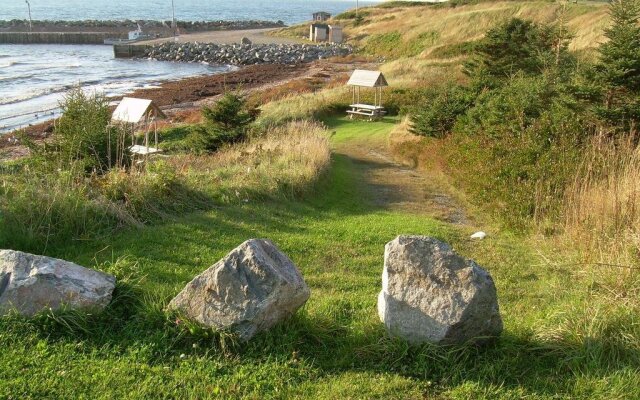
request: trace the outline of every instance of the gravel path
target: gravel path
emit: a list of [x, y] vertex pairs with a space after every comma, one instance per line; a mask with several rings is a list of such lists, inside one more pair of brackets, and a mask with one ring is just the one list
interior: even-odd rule
[[265, 29], [236, 30], [232, 31], [215, 31], [186, 34], [181, 35], [176, 38], [163, 38], [140, 42], [135, 44], [152, 45], [168, 42], [176, 41], [181, 43], [192, 42], [204, 43], [227, 44], [240, 43], [241, 39], [245, 37], [255, 44], [290, 44], [303, 43], [305, 41], [291, 38], [271, 37], [266, 34], [274, 29], [269, 28]]

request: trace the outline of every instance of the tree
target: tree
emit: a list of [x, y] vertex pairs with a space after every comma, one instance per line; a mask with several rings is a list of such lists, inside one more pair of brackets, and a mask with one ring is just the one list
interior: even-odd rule
[[412, 126], [410, 130], [413, 134], [438, 138], [442, 138], [449, 134], [459, 116], [463, 115], [472, 106], [477, 94], [466, 87], [449, 84], [436, 93], [430, 101], [428, 107], [417, 110], [411, 118]]
[[570, 57], [568, 57], [567, 44], [568, 35], [564, 26], [546, 25], [537, 24], [533, 22], [516, 18], [513, 18], [488, 31], [486, 35], [474, 49], [474, 55], [470, 61], [465, 64], [465, 73], [474, 79], [477, 85], [493, 87], [500, 85], [500, 82], [519, 73], [526, 75], [537, 75], [542, 73], [550, 67], [564, 67]]
[[228, 92], [216, 103], [211, 107], [205, 107], [201, 110], [205, 119], [205, 124], [199, 131], [199, 138], [203, 147], [209, 151], [214, 151], [224, 144], [237, 142], [243, 140], [246, 136], [248, 127], [256, 118], [258, 114], [258, 110], [254, 108], [248, 108], [245, 96], [239, 93]]
[[60, 168], [65, 169], [76, 163], [88, 172], [105, 172], [109, 167], [109, 160], [114, 159], [118, 136], [109, 130], [113, 130], [109, 125], [111, 114], [108, 104], [108, 99], [101, 94], [87, 94], [77, 87], [68, 93], [60, 104], [63, 116], [55, 123], [54, 138], [54, 143], [46, 149], [50, 156], [57, 160]]
[[640, 116], [640, 25], [640, 0], [614, 0], [610, 7], [610, 13], [612, 24], [605, 32], [608, 41], [601, 45], [599, 49], [600, 57], [596, 68], [599, 78], [603, 85], [603, 105], [598, 110], [600, 115], [609, 122], [626, 130], [635, 132]]

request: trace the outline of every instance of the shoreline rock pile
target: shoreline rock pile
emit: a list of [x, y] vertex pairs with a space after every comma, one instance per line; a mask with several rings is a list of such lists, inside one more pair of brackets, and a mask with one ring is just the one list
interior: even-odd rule
[[232, 65], [275, 64], [298, 64], [338, 56], [346, 56], [354, 51], [350, 45], [334, 44], [312, 45], [304, 44], [226, 44], [196, 43], [182, 43], [166, 42], [149, 48], [146, 53], [145, 58], [163, 61], [198, 62], [219, 65]]

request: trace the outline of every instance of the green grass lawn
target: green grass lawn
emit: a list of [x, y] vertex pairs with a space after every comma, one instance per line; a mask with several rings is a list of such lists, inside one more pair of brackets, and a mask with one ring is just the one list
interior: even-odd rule
[[[331, 171], [318, 186], [316, 194], [303, 201], [248, 203], [190, 215], [108, 238], [51, 249], [48, 254], [114, 273], [121, 279], [113, 303], [103, 315], [84, 317], [76, 315], [44, 316], [31, 320], [13, 317], [0, 320], [0, 398], [18, 399], [33, 398], [234, 398], [409, 399], [436, 398], [477, 399], [640, 398], [638, 355], [633, 349], [608, 347], [609, 342], [596, 331], [588, 343], [540, 336], [555, 316], [587, 301], [590, 284], [569, 271], [540, 265], [533, 249], [538, 245], [507, 234], [494, 234], [484, 241], [474, 243], [467, 239], [469, 232], [420, 215], [376, 209], [360, 170], [347, 155], [334, 154]], [[482, 348], [460, 347], [411, 346], [387, 336], [377, 316], [376, 306], [385, 244], [399, 234], [420, 234], [434, 236], [452, 244], [460, 252], [477, 260], [492, 273], [497, 285], [506, 330], [496, 343]], [[162, 309], [186, 283], [247, 238], [270, 238], [297, 263], [313, 293], [307, 305], [293, 318], [243, 346], [193, 326], [177, 325]], [[396, 120], [371, 123], [332, 118], [327, 120], [337, 147], [365, 137], [375, 141], [386, 138]]]

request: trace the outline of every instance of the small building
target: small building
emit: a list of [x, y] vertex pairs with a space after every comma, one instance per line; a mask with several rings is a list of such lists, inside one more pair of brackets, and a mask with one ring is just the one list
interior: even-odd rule
[[322, 22], [329, 20], [331, 18], [331, 14], [323, 11], [319, 11], [321, 12], [317, 12], [313, 13], [313, 21]]
[[314, 23], [310, 25], [310, 33], [309, 40], [313, 42], [322, 42], [327, 40], [329, 35], [329, 26], [325, 24]]
[[343, 42], [343, 38], [342, 27], [337, 25], [329, 25], [328, 41], [331, 43], [341, 44]]
[[[135, 98], [124, 97], [118, 105], [112, 115], [111, 122], [115, 124], [123, 124], [131, 127], [131, 141], [132, 145], [129, 147], [129, 151], [134, 154], [141, 155], [150, 155], [161, 151], [158, 147], [157, 119], [166, 119], [165, 115], [152, 100]], [[144, 130], [144, 141], [143, 145], [136, 144], [135, 132], [139, 130]], [[154, 147], [149, 147], [149, 134], [152, 129], [154, 133]]]
[[343, 40], [342, 27], [337, 25], [330, 25], [319, 23], [314, 23], [310, 25], [309, 40], [313, 42], [323, 42], [327, 41], [333, 43], [342, 43]]
[[[356, 116], [364, 116], [371, 120], [380, 118], [387, 113], [382, 104], [382, 89], [389, 85], [381, 71], [355, 70], [346, 84], [352, 87], [352, 99], [351, 109], [347, 111], [351, 120]], [[361, 96], [361, 88], [374, 88], [374, 93], [373, 104], [366, 103]]]

